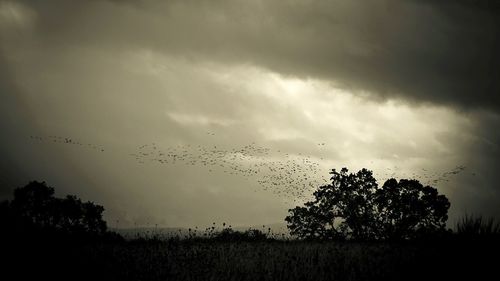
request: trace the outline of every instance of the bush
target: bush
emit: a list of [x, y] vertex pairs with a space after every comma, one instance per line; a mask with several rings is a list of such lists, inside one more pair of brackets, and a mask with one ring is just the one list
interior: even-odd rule
[[236, 231], [230, 228], [226, 228], [221, 231], [216, 233], [213, 237], [214, 240], [219, 241], [255, 241], [266, 241], [268, 238], [266, 234], [259, 230], [255, 229], [250, 229], [244, 232]]

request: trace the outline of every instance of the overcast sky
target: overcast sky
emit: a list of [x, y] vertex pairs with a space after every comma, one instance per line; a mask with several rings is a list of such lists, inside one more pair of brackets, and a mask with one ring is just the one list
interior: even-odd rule
[[[466, 212], [500, 217], [500, 185], [498, 181], [500, 162], [500, 4], [496, 1], [426, 1], [422, 0], [348, 1], [257, 1], [148, 0], [140, 1], [0, 1], [0, 174], [1, 198], [8, 198], [14, 188], [33, 180], [45, 180], [61, 196], [69, 193], [104, 205], [106, 218], [111, 226], [155, 225], [172, 226], [200, 226], [222, 221], [237, 225], [257, 225], [283, 222], [288, 209], [304, 200], [311, 188], [324, 182], [331, 168], [370, 169], [381, 182], [389, 177], [414, 178], [434, 186], [451, 200], [451, 222]], [[286, 184], [284, 178], [294, 178], [294, 182]]]

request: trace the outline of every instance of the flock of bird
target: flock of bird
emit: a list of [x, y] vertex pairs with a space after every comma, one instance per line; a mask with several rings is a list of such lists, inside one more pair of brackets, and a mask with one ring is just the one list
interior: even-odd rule
[[39, 142], [46, 142], [59, 143], [72, 145], [86, 147], [86, 148], [102, 152], [104, 152], [104, 147], [101, 146], [96, 144], [79, 142], [71, 138], [58, 136], [50, 135], [46, 137], [38, 136], [31, 135], [30, 138], [31, 140]]
[[285, 196], [292, 199], [303, 198], [314, 188], [327, 181], [320, 177], [320, 163], [313, 161], [311, 156], [294, 155], [260, 146], [254, 143], [231, 149], [224, 149], [216, 146], [184, 145], [163, 149], [154, 143], [139, 146], [137, 152], [129, 155], [140, 163], [155, 162], [161, 164], [181, 164], [191, 166], [200, 166], [205, 168], [210, 172], [219, 172], [230, 175], [235, 175], [254, 180], [265, 190], [270, 190], [279, 195]]
[[[248, 180], [252, 180], [264, 189], [293, 201], [302, 201], [310, 197], [312, 193], [317, 187], [328, 183], [328, 167], [322, 164], [320, 158], [299, 154], [288, 153], [261, 146], [254, 143], [229, 149], [216, 146], [196, 145], [183, 145], [164, 147], [156, 143], [142, 144], [136, 150], [128, 155], [140, 164], [153, 163], [164, 165], [180, 165], [201, 167], [212, 173], [220, 173], [242, 177]], [[413, 178], [420, 179], [422, 183], [434, 186], [442, 182], [449, 181], [450, 177], [458, 174], [465, 170], [465, 166], [458, 166], [449, 171], [442, 173], [431, 173], [423, 167], [420, 172], [415, 172], [410, 175], [403, 175], [397, 166], [391, 168], [387, 168], [384, 174], [379, 176], [382, 180], [393, 177], [404, 178]], [[45, 137], [37, 136], [29, 136], [33, 141], [59, 143], [84, 147], [101, 152], [105, 151], [103, 146], [90, 143], [84, 143], [68, 137], [52, 136]], [[325, 146], [325, 143], [319, 143], [318, 146]], [[212, 135], [215, 133], [206, 133]]]

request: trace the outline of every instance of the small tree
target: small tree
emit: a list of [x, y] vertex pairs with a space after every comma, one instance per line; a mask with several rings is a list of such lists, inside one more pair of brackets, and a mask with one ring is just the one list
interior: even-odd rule
[[349, 173], [345, 167], [339, 173], [334, 168], [331, 172], [331, 184], [321, 186], [313, 193], [314, 200], [289, 210], [290, 215], [285, 218], [291, 234], [304, 239], [318, 238], [323, 239], [350, 239], [363, 240], [386, 239], [407, 239], [422, 234], [434, 233], [444, 229], [447, 218], [447, 212], [450, 205], [447, 198], [443, 195], [438, 195], [437, 190], [429, 186], [422, 186], [417, 180], [402, 180], [398, 182], [394, 179], [389, 180], [379, 188], [371, 170], [363, 169], [355, 173]]

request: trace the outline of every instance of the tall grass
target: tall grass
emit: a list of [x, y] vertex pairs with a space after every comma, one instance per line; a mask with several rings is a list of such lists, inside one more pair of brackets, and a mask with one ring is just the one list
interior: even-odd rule
[[500, 222], [492, 218], [485, 218], [479, 215], [465, 214], [462, 218], [457, 221], [456, 226], [456, 233], [460, 235], [469, 236], [493, 236], [500, 235]]

